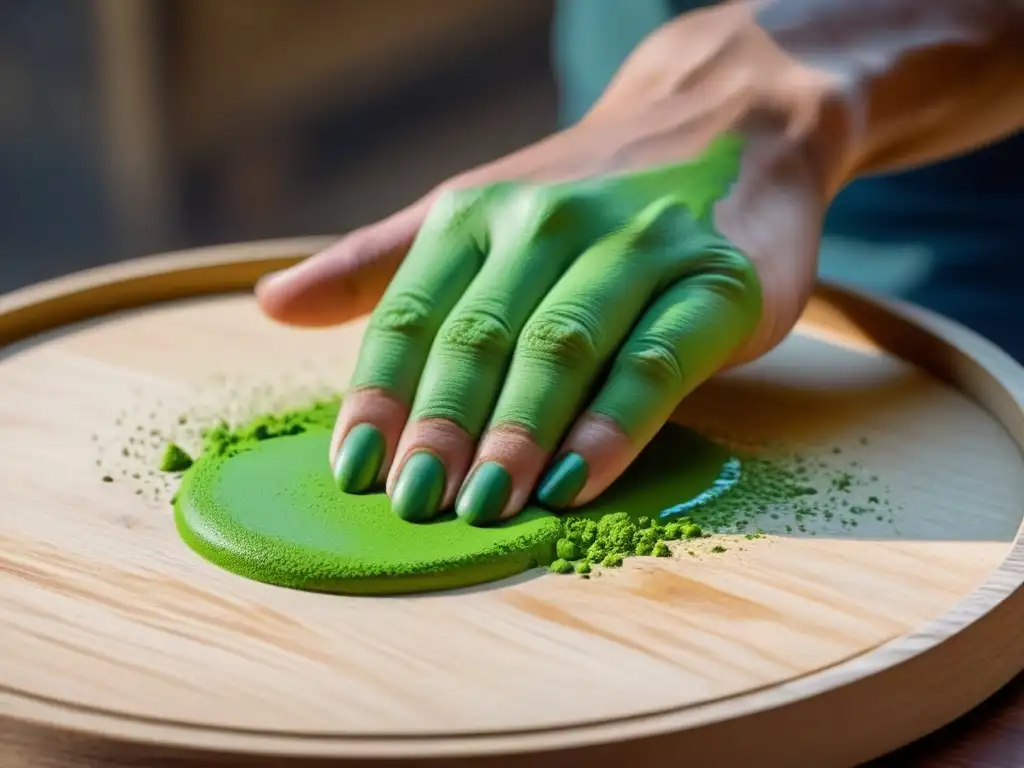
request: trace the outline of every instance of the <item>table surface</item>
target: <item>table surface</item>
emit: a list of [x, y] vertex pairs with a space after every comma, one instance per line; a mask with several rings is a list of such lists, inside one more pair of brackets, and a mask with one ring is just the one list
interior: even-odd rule
[[1021, 674], [992, 698], [961, 719], [923, 739], [882, 759], [873, 762], [863, 768], [905, 768], [909, 766], [921, 766], [929, 768], [1019, 768], [1024, 765], [1024, 674]]

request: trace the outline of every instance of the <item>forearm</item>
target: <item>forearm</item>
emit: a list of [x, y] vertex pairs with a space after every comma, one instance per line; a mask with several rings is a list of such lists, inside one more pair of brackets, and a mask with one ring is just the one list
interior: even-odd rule
[[833, 186], [840, 185], [861, 174], [884, 171], [935, 160], [963, 152], [1009, 134], [1024, 126], [1024, 3], [1019, 0], [753, 0], [756, 22], [783, 51], [816, 71], [827, 74], [832, 85], [829, 96], [843, 117], [826, 126], [829, 140], [844, 148], [834, 163]]

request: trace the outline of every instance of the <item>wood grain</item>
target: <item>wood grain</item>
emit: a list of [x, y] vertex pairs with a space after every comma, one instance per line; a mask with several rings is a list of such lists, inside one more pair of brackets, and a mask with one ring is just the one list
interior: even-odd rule
[[838, 468], [856, 463], [893, 505], [893, 518], [729, 543], [727, 553], [632, 561], [589, 581], [535, 573], [484, 588], [421, 597], [369, 599], [306, 594], [249, 582], [205, 564], [177, 540], [162, 480], [149, 475], [163, 439], [182, 439], [196, 423], [339, 387], [350, 374], [363, 325], [300, 332], [269, 323], [238, 289], [320, 245], [306, 239], [167, 256], [79, 275], [0, 299], [0, 392], [0, 476], [7, 490], [0, 512], [0, 755], [68, 764], [153, 765], [157, 762], [332, 757], [351, 763], [387, 757], [413, 764], [427, 758], [506, 764], [662, 763], [667, 749], [698, 765], [822, 765], [849, 765], [881, 755], [956, 718], [1006, 683], [1024, 664], [1021, 525], [1024, 484], [1021, 462], [1023, 374], [1008, 358], [977, 337], [927, 313], [822, 287], [796, 333], [767, 358], [704, 387], [681, 407], [676, 418], [746, 445], [770, 440]]

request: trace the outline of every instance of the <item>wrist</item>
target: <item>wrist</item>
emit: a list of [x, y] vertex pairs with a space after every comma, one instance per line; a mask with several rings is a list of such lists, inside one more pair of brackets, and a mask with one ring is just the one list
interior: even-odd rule
[[729, 3], [687, 13], [662, 26], [631, 55], [592, 111], [582, 120], [598, 130], [609, 124], [628, 125], [643, 137], [643, 146], [659, 145], [679, 157], [687, 157], [723, 133], [736, 132], [754, 139], [765, 139], [780, 150], [779, 161], [789, 163], [796, 154], [817, 181], [823, 201], [828, 202], [847, 180], [850, 169], [855, 166], [860, 102], [829, 73], [814, 68], [782, 48], [758, 23], [754, 3]]
[[939, 159], [1014, 132], [1022, 118], [1020, 88], [1024, 80], [1024, 56], [1019, 42], [1024, 31], [1024, 5], [998, 0], [742, 0], [756, 18], [756, 24], [787, 59], [815, 76], [824, 85], [822, 115], [823, 151], [839, 156], [829, 163], [839, 187], [861, 174], [895, 170]]

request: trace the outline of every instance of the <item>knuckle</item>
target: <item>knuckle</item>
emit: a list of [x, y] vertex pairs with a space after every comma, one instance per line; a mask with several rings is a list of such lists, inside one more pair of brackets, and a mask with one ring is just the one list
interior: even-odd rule
[[529, 186], [518, 188], [515, 194], [510, 196], [505, 213], [511, 225], [510, 231], [515, 232], [520, 239], [536, 240], [564, 235], [581, 229], [581, 222], [586, 204], [586, 198], [580, 193], [556, 188], [551, 186]]
[[484, 309], [479, 308], [460, 312], [446, 321], [439, 334], [438, 343], [445, 352], [468, 354], [475, 357], [500, 358], [507, 355], [513, 344], [513, 333], [508, 323], [498, 313]]
[[429, 297], [413, 291], [401, 291], [384, 298], [373, 312], [369, 320], [368, 331], [376, 334], [395, 335], [418, 338], [429, 334], [433, 323], [433, 303]]
[[452, 186], [439, 187], [425, 222], [425, 228], [435, 231], [445, 232], [460, 228], [478, 209], [481, 201], [484, 196], [484, 190], [480, 188], [468, 188]]
[[745, 302], [752, 299], [760, 300], [760, 282], [754, 264], [737, 250], [723, 241], [722, 244], [714, 246], [708, 250], [704, 281], [707, 287], [729, 300], [740, 302]]
[[548, 311], [532, 319], [523, 330], [518, 342], [518, 351], [525, 356], [554, 361], [566, 366], [582, 366], [595, 364], [598, 356], [594, 333], [582, 312], [569, 309]]
[[660, 339], [650, 338], [639, 338], [635, 344], [624, 350], [617, 364], [618, 368], [625, 373], [639, 378], [652, 384], [665, 391], [675, 391], [683, 387], [684, 381], [683, 369], [675, 349], [671, 345]]
[[695, 219], [689, 207], [681, 201], [671, 196], [665, 196], [655, 200], [639, 212], [633, 219], [633, 231], [640, 237], [647, 237], [661, 235], [672, 237], [677, 237], [681, 234], [686, 235], [691, 234], [695, 227]]

